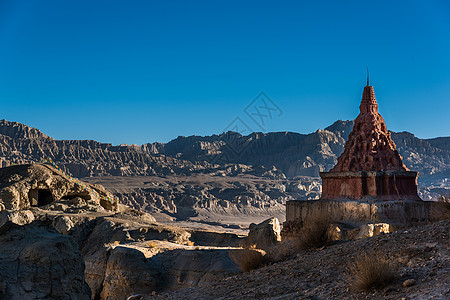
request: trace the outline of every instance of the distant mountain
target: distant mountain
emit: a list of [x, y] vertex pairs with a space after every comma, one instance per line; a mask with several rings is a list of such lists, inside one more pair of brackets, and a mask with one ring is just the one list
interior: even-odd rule
[[0, 122], [0, 135], [7, 136], [14, 139], [52, 139], [37, 129], [17, 122], [12, 122], [2, 119]]
[[[289, 132], [261, 133], [253, 133], [247, 136], [243, 136], [237, 133], [227, 133], [204, 137], [195, 136], [185, 137], [179, 137], [166, 144], [159, 144], [158, 153], [191, 161], [225, 162], [252, 165], [261, 165], [267, 167], [274, 166], [289, 178], [300, 176], [310, 176], [317, 177], [320, 171], [327, 171], [335, 165], [338, 156], [342, 153], [346, 141], [353, 127], [353, 121], [343, 121], [339, 120], [324, 130], [319, 130], [310, 134], [301, 134]], [[439, 174], [447, 176], [450, 171], [450, 137], [427, 139], [419, 139], [409, 132], [391, 133], [392, 137], [403, 159], [406, 166], [412, 170], [420, 172], [421, 180]], [[233, 135], [231, 139], [228, 135]]]
[[[213, 164], [203, 161], [192, 162], [178, 158], [177, 155], [171, 156], [158, 153], [158, 149], [163, 148], [164, 144], [155, 143], [139, 146], [133, 145], [129, 146], [125, 145], [115, 146], [105, 143], [101, 143], [91, 140], [55, 140], [42, 133], [38, 130], [16, 122], [1, 121], [0, 126], [0, 166], [4, 167], [14, 163], [29, 163], [38, 162], [45, 158], [50, 157], [64, 170], [79, 178], [97, 176], [134, 176], [141, 175], [146, 176], [150, 175], [161, 176], [181, 174], [186, 175], [202, 172], [207, 173], [227, 169], [225, 165]], [[285, 176], [280, 172], [273, 172], [260, 166], [252, 168], [237, 168], [243, 172], [250, 172], [255, 175], [262, 174], [271, 174], [276, 177]]]
[[228, 163], [252, 165], [261, 165], [269, 168], [273, 166], [280, 170], [288, 177], [303, 176], [318, 176], [319, 170], [329, 169], [334, 165], [337, 155], [342, 152], [345, 141], [340, 135], [326, 130], [319, 130], [310, 134], [303, 134], [287, 132], [262, 133], [258, 132], [245, 136], [233, 132], [229, 132], [218, 135], [203, 137], [194, 136], [186, 137], [180, 137], [160, 146], [158, 153], [168, 156], [175, 157], [193, 162], [204, 161], [212, 163], [224, 164]]

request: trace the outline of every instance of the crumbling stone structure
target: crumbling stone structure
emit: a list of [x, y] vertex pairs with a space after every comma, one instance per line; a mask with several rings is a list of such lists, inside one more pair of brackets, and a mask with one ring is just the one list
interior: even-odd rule
[[375, 96], [373, 86], [367, 85], [364, 90], [360, 108], [360, 113], [355, 121], [353, 129], [349, 136], [345, 149], [334, 168], [329, 172], [322, 172], [320, 175], [322, 179], [322, 199], [348, 198], [359, 199], [366, 197], [374, 197], [379, 200], [394, 200], [405, 199], [420, 200], [417, 194], [417, 179], [418, 173], [409, 171], [405, 166], [387, 129], [384, 120], [378, 111], [378, 106]]
[[355, 121], [353, 130], [350, 134], [344, 150], [337, 163], [329, 172], [321, 172], [322, 184], [322, 197], [318, 200], [295, 200], [287, 202], [285, 228], [299, 228], [304, 224], [313, 220], [317, 216], [327, 213], [332, 221], [350, 223], [356, 226], [363, 226], [372, 225], [376, 227], [380, 224], [389, 231], [397, 227], [422, 223], [427, 221], [430, 204], [421, 200], [417, 193], [417, 181], [418, 173], [411, 171], [405, 167], [387, 128], [384, 120], [378, 111], [378, 106], [373, 87], [368, 83], [364, 88], [359, 114]]

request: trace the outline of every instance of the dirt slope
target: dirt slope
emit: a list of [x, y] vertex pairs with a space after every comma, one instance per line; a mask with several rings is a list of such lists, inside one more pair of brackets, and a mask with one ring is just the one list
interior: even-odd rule
[[[450, 252], [449, 241], [450, 219], [421, 227], [413, 228], [407, 231], [397, 232], [386, 235], [360, 240], [338, 243], [320, 250], [311, 251], [300, 253], [294, 258], [280, 263], [276, 263], [251, 272], [242, 274], [219, 281], [211, 285], [181, 290], [159, 295], [147, 295], [143, 299], [323, 299], [450, 299]], [[397, 279], [390, 285], [380, 290], [366, 293], [359, 292], [351, 287], [351, 281], [348, 277], [348, 266], [358, 254], [368, 250], [374, 250], [379, 251], [396, 266]], [[416, 284], [410, 287], [403, 287], [402, 283], [407, 279], [415, 279]]]

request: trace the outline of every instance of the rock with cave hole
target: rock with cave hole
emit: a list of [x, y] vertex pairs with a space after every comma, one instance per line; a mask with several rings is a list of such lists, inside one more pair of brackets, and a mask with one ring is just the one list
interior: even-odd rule
[[58, 202], [63, 202], [67, 205], [77, 208], [83, 207], [83, 204], [96, 205], [101, 208], [114, 211], [118, 209], [118, 204], [113, 195], [107, 191], [100, 185], [91, 185], [78, 180], [57, 169], [50, 165], [34, 164], [26, 164], [0, 168], [0, 210], [19, 210], [28, 209], [34, 207], [40, 207], [50, 209], [60, 207], [62, 204], [58, 206]]

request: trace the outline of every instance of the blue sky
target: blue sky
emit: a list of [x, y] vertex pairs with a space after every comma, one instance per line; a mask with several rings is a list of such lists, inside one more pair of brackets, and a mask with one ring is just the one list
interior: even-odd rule
[[[251, 130], [309, 132], [328, 126], [338, 119], [356, 118], [368, 67], [381, 112], [390, 131], [409, 131], [422, 138], [450, 135], [450, 1], [266, 1], [26, 1], [0, 0], [0, 117], [32, 126], [57, 139], [91, 139], [115, 144], [126, 143], [166, 142], [180, 135], [207, 135], [223, 132], [237, 118]], [[266, 121], [262, 130], [244, 111], [262, 90], [281, 111]]]

